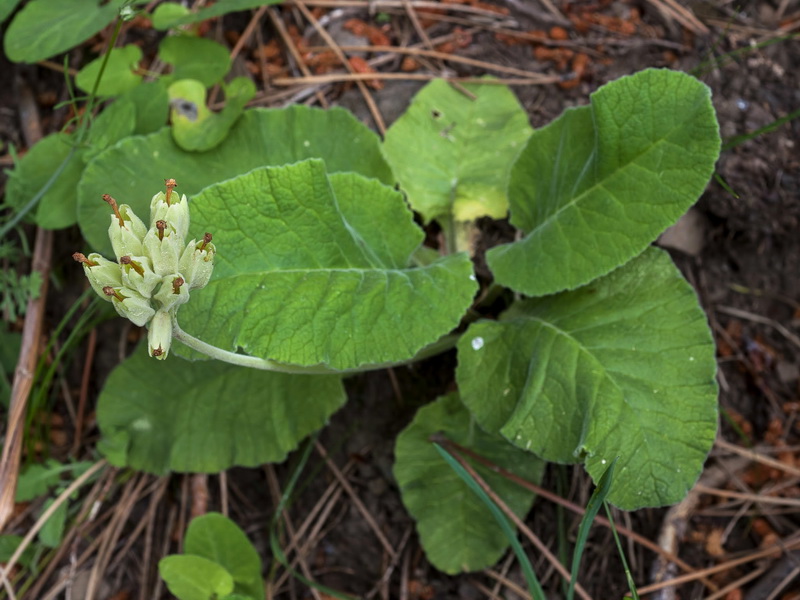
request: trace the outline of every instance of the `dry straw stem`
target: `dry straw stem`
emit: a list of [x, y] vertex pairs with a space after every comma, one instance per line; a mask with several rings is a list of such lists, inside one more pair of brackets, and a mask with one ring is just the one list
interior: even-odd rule
[[443, 4], [439, 1], [423, 0], [304, 0], [304, 4], [308, 6], [334, 8], [359, 8], [368, 9], [371, 15], [386, 9], [405, 9], [407, 4], [416, 9], [431, 9], [440, 10], [445, 8], [449, 11], [463, 13], [470, 15], [485, 17], [493, 20], [504, 16], [493, 11], [465, 4]]
[[[262, 6], [254, 13], [244, 30], [229, 54], [231, 65], [244, 47], [256, 30], [257, 26], [266, 12], [267, 6]], [[211, 104], [215, 103], [220, 88], [219, 84], [216, 84], [209, 95], [208, 103]]]
[[[42, 282], [38, 298], [28, 300], [22, 335], [22, 342], [11, 391], [5, 440], [0, 461], [0, 531], [2, 531], [13, 512], [15, 500], [28, 400], [39, 355], [52, 256], [53, 232], [37, 228], [31, 269], [40, 273]], [[33, 147], [42, 137], [42, 129], [35, 98], [29, 87], [20, 80], [17, 84], [20, 115], [23, 132], [28, 147]]]
[[[768, 457], [761, 453], [757, 452], [753, 449], [747, 449], [718, 438], [715, 444], [717, 448], [730, 452], [771, 468], [778, 469], [794, 477], [800, 477], [800, 469], [777, 460]], [[787, 450], [784, 448], [777, 448], [772, 450], [777, 452]]]
[[667, 17], [675, 20], [682, 24], [683, 26], [697, 35], [707, 35], [709, 30], [691, 11], [683, 6], [675, 0], [648, 0], [651, 4]]
[[[320, 532], [336, 506], [344, 491], [337, 481], [333, 481], [328, 486], [312, 509], [306, 516], [303, 522], [294, 535], [290, 537], [284, 551], [287, 556], [294, 550], [297, 554], [290, 563], [290, 568], [295, 568], [301, 558], [308, 555], [313, 547], [319, 542]], [[276, 505], [280, 502], [281, 494], [272, 465], [266, 465], [265, 469], [273, 499]], [[282, 587], [291, 574], [289, 571], [285, 571], [273, 586], [273, 590], [277, 590]], [[346, 477], [355, 466], [355, 462], [352, 458], [341, 471]]]
[[115, 505], [115, 511], [108, 526], [103, 530], [100, 547], [95, 558], [87, 587], [85, 600], [94, 600], [104, 575], [109, 569], [112, 554], [122, 533], [123, 528], [131, 514], [132, 507], [141, 498], [143, 489], [150, 477], [146, 475], [141, 475], [130, 480], [124, 487], [122, 495]]
[[11, 392], [5, 440], [0, 461], [0, 530], [3, 530], [13, 512], [18, 478], [28, 401], [39, 356], [44, 314], [46, 302], [53, 243], [53, 232], [37, 228], [32, 264], [32, 271], [40, 272], [42, 281], [39, 298], [28, 300], [22, 334], [22, 341]]
[[[45, 600], [51, 598], [56, 598], [59, 593], [72, 582], [77, 571], [89, 558], [99, 546], [100, 537], [96, 536], [93, 530], [101, 528], [108, 521], [113, 513], [113, 509], [109, 509], [103, 515], [97, 515], [103, 499], [106, 498], [115, 482], [116, 469], [106, 469], [97, 479], [93, 486], [85, 495], [81, 509], [62, 539], [61, 544], [44, 569], [37, 574], [37, 580], [28, 592], [26, 597]], [[54, 571], [63, 565], [64, 556], [70, 552], [70, 566], [67, 572], [62, 574], [60, 578], [45, 594], [41, 593], [45, 583], [49, 581]], [[78, 538], [87, 539], [96, 538], [85, 550], [81, 556], [75, 558]]]
[[[404, 73], [377, 73], [327, 74], [308, 77], [282, 78], [274, 78], [272, 84], [279, 86], [288, 86], [300, 84], [325, 84], [352, 81], [362, 82], [366, 80], [405, 80], [428, 81], [441, 78], [434, 74]], [[476, 77], [454, 77], [444, 79], [449, 82], [466, 83], [475, 83], [499, 85], [540, 85], [556, 83], [564, 79], [559, 75], [543, 75], [535, 78], [512, 78], [488, 80]]]
[[[292, 56], [297, 66], [306, 77], [313, 76], [305, 63], [297, 47], [288, 32], [283, 21], [280, 16], [274, 8], [268, 7], [267, 14], [281, 37], [285, 45]], [[323, 108], [328, 108], [328, 103], [323, 93], [318, 90], [314, 93], [318, 101]], [[265, 60], [260, 52], [261, 60]]]
[[[468, 65], [483, 69], [530, 79], [542, 78], [542, 74], [532, 71], [495, 64], [489, 62], [423, 48], [373, 45], [375, 46], [341, 46], [343, 51], [352, 52], [369, 52], [399, 54], [432, 58], [443, 61]], [[320, 47], [310, 47], [309, 51], [319, 51]], [[374, 66], [372, 59], [368, 64]]]
[[7, 579], [11, 571], [21, 556], [50, 517], [64, 502], [89, 479], [96, 473], [106, 466], [107, 462], [103, 459], [93, 465], [65, 489], [41, 515], [27, 533], [13, 554], [0, 571], [0, 576]]
[[746, 311], [732, 307], [726, 306], [719, 306], [715, 309], [725, 314], [758, 323], [770, 326], [776, 330], [794, 345], [800, 349], [800, 337], [794, 334], [781, 324], [771, 319]]
[[674, 578], [667, 582], [643, 587], [638, 589], [639, 594], [647, 594], [668, 587], [690, 582], [738, 567], [764, 558], [771, 557], [800, 548], [800, 535], [796, 535], [789, 538], [782, 540], [739, 558], [733, 559], [708, 568]]
[[392, 559], [396, 558], [397, 552], [385, 536], [374, 518], [363, 503], [354, 490], [347, 479], [330, 458], [325, 448], [319, 442], [315, 442], [315, 448], [320, 455], [325, 461], [334, 476], [346, 492], [357, 509], [368, 524], [384, 549], [388, 553]]
[[[266, 470], [267, 477], [271, 495], [276, 506], [280, 504], [281, 493], [277, 476], [272, 465], [267, 465]], [[306, 560], [305, 561], [306, 554], [298, 552], [295, 559], [294, 564], [299, 564], [300, 569], [304, 577], [310, 581], [313, 581], [313, 576]], [[285, 530], [292, 540], [294, 542], [299, 539], [295, 529], [288, 511], [284, 509], [281, 516], [284, 522]], [[309, 586], [309, 591], [316, 600], [322, 600], [320, 593], [314, 586]], [[289, 551], [284, 551], [285, 556]], [[287, 570], [286, 575], [290, 574]]]
[[[293, 4], [299, 8], [305, 18], [314, 28], [350, 73], [355, 74], [354, 70], [347, 58], [336, 42], [320, 24], [318, 20], [313, 16], [302, 0], [293, 0]], [[384, 120], [371, 94], [364, 83], [364, 79], [373, 79], [370, 77], [365, 78], [353, 78], [366, 102], [378, 130], [381, 136], [385, 135], [386, 129]]]
[[[498, 585], [505, 587], [521, 597], [526, 599], [531, 598], [530, 593], [517, 583], [506, 576], [491, 569], [487, 569], [482, 572], [488, 576], [494, 579]], [[501, 599], [504, 598], [496, 591], [489, 591], [489, 597]], [[481, 589], [486, 589], [485, 587], [481, 586]], [[477, 581], [475, 585], [480, 585]]]

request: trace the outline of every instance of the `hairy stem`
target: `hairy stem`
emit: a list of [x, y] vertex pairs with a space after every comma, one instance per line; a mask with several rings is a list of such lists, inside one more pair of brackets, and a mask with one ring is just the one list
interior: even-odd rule
[[294, 365], [257, 357], [228, 351], [204, 342], [182, 330], [177, 321], [173, 319], [173, 337], [188, 347], [207, 356], [230, 364], [262, 370], [294, 374], [351, 374], [381, 369], [408, 364], [430, 357], [450, 349], [454, 347], [459, 337], [455, 335], [444, 336], [421, 350], [413, 357], [403, 361], [368, 364], [348, 369], [336, 369], [322, 364], [310, 366]]

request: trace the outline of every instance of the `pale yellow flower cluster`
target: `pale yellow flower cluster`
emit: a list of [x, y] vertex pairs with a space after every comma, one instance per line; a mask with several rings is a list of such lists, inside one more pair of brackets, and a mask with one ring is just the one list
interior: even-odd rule
[[172, 338], [173, 324], [178, 308], [187, 301], [191, 290], [204, 287], [210, 279], [216, 250], [210, 233], [206, 233], [201, 241], [194, 239], [185, 244], [190, 222], [189, 203], [185, 195], [179, 198], [172, 191], [177, 185], [172, 178], [165, 181], [167, 191], [156, 194], [151, 200], [149, 228], [138, 218], [127, 204], [118, 205], [112, 197], [106, 194], [102, 197], [113, 209], [108, 235], [117, 261], [107, 260], [96, 252], [87, 257], [78, 252], [72, 256], [82, 264], [90, 284], [100, 297], [112, 303], [118, 314], [139, 326], [149, 325], [148, 342], [150, 356], [165, 360], [169, 352]]

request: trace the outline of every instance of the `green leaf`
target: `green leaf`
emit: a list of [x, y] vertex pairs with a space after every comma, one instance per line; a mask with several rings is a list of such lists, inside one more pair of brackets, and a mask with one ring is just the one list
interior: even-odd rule
[[173, 65], [173, 71], [170, 78], [175, 81], [184, 79], [200, 81], [205, 87], [209, 87], [220, 81], [229, 70], [231, 65], [228, 50], [220, 44], [208, 39], [185, 35], [166, 37], [159, 46], [159, 55], [162, 60]]
[[14, 11], [16, 7], [22, 0], [0, 0], [0, 24]]
[[[70, 134], [56, 133], [43, 138], [29, 150], [10, 173], [6, 191], [6, 202], [15, 209], [19, 210], [36, 195], [71, 151], [73, 139]], [[76, 223], [77, 186], [84, 168], [82, 157], [83, 151], [76, 149], [65, 169], [55, 183], [41, 199], [35, 213], [35, 220], [38, 225], [46, 229], [58, 229], [67, 227]]]
[[509, 189], [512, 224], [527, 233], [523, 240], [491, 249], [486, 258], [497, 282], [533, 297], [575, 288], [603, 275], [642, 252], [660, 233], [675, 222], [700, 197], [713, 171], [721, 143], [709, 89], [696, 79], [679, 72], [651, 69], [608, 83], [592, 95], [591, 106], [568, 109], [554, 123], [535, 131], [513, 168]]
[[[62, 502], [56, 509], [43, 525], [38, 534], [39, 541], [45, 546], [52, 548], [58, 547], [61, 543], [63, 536], [67, 513], [68, 502]], [[56, 499], [50, 498], [45, 501], [42, 507], [40, 514], [44, 513], [53, 503]]]
[[0, 406], [8, 407], [10, 399], [11, 387], [11, 379], [10, 375], [14, 372], [19, 356], [22, 338], [21, 333], [7, 331], [5, 326], [0, 326]]
[[238, 77], [225, 86], [226, 102], [222, 112], [212, 113], [205, 104], [206, 91], [203, 83], [195, 80], [187, 79], [175, 82], [168, 89], [171, 107], [171, 114], [173, 136], [178, 146], [188, 151], [207, 151], [217, 146], [224, 140], [233, 124], [241, 115], [247, 102], [255, 95], [255, 84], [247, 77]]
[[19, 476], [15, 498], [15, 502], [24, 502], [32, 500], [49, 493], [50, 489], [60, 484], [63, 473], [72, 473], [74, 479], [91, 467], [93, 463], [84, 461], [63, 464], [54, 459], [50, 459], [42, 464], [33, 464], [25, 468]]
[[620, 457], [609, 501], [624, 509], [671, 504], [682, 499], [697, 479], [715, 437], [717, 420], [715, 349], [705, 318], [693, 292], [665, 252], [652, 248], [624, 266], [578, 290], [523, 302], [509, 310], [500, 322], [483, 321], [472, 324], [459, 342], [457, 378], [463, 399], [481, 426], [548, 460], [559, 462], [585, 462], [588, 471], [596, 481], [613, 459]]
[[[439, 455], [429, 437], [441, 431], [449, 439], [472, 450], [485, 458], [527, 480], [539, 483], [544, 464], [532, 455], [514, 447], [497, 434], [489, 434], [478, 429], [456, 394], [450, 394], [419, 410], [413, 422], [398, 436], [395, 449], [394, 475], [400, 487], [403, 503], [416, 521], [421, 542], [428, 558], [436, 568], [449, 574], [479, 570], [493, 565], [508, 548], [509, 542], [487, 507]], [[516, 514], [523, 517], [531, 507], [535, 495], [481, 465], [474, 465], [479, 473]]]
[[[304, 365], [324, 364], [337, 369], [349, 369], [371, 364], [404, 360], [456, 327], [477, 292], [471, 262], [465, 254], [452, 255], [424, 268], [405, 269], [411, 254], [423, 237], [400, 193], [377, 182], [346, 173], [328, 180], [322, 160], [310, 160], [292, 165], [259, 169], [203, 190], [193, 201], [193, 227], [195, 232], [213, 231], [217, 254], [213, 280], [181, 310], [179, 320], [186, 331], [213, 345], [283, 362]], [[375, 224], [389, 224], [378, 230]]]
[[213, 5], [199, 10], [195, 13], [191, 13], [176, 3], [164, 3], [158, 6], [153, 16], [153, 24], [156, 29], [162, 30], [183, 25], [195, 23], [230, 13], [259, 7], [263, 5], [277, 4], [284, 0], [225, 0], [217, 2]]
[[133, 134], [136, 124], [136, 108], [132, 101], [122, 96], [104, 109], [92, 124], [87, 137], [87, 142], [90, 147], [84, 152], [84, 160], [88, 162], [98, 154], [120, 140]]
[[174, 2], [163, 2], [156, 7], [152, 15], [152, 23], [154, 28], [161, 31], [168, 29], [172, 26], [172, 23], [177, 21], [183, 17], [192, 14], [187, 6]]
[[417, 94], [408, 109], [387, 131], [383, 149], [413, 208], [422, 214], [426, 223], [433, 219], [451, 217], [458, 221], [471, 221], [483, 216], [503, 219], [509, 210], [506, 190], [510, 168], [532, 131], [526, 114], [509, 88], [497, 85], [465, 84], [465, 88], [475, 96], [473, 100], [443, 80], [433, 80]]
[[109, 221], [108, 205], [101, 201], [102, 194], [109, 193], [121, 202], [128, 203], [138, 215], [147, 216], [151, 198], [166, 177], [172, 177], [179, 183], [179, 192], [192, 196], [205, 187], [262, 166], [287, 164], [308, 158], [323, 158], [329, 173], [353, 171], [389, 184], [394, 183], [390, 170], [380, 153], [378, 136], [343, 109], [320, 110], [303, 106], [293, 106], [285, 109], [256, 109], [247, 111], [231, 130], [227, 138], [215, 149], [202, 153], [186, 153], [173, 142], [169, 127], [149, 136], [130, 138], [105, 151], [88, 165], [79, 186], [79, 221], [84, 236], [92, 247], [109, 256], [112, 252], [107, 233]]
[[[116, 464], [158, 474], [170, 471], [189, 472], [217, 472], [233, 466], [254, 466], [267, 462], [280, 462], [307, 435], [323, 426], [331, 414], [346, 400], [340, 378], [332, 376], [300, 376], [254, 370], [216, 362], [188, 362], [174, 355], [164, 362], [149, 358], [144, 344], [111, 373], [100, 395], [97, 412], [98, 423], [104, 437], [103, 452], [109, 446]], [[116, 460], [124, 456], [124, 464]]]
[[[121, 48], [112, 48], [105, 70], [97, 89], [98, 96], [113, 96], [120, 95], [139, 85], [142, 79], [142, 75], [135, 72], [143, 56], [140, 48], [132, 43]], [[81, 69], [75, 77], [75, 82], [78, 87], [88, 93], [92, 92], [105, 57], [101, 55]]]
[[49, 459], [43, 464], [33, 464], [23, 470], [19, 477], [15, 498], [15, 502], [23, 502], [35, 499], [48, 493], [51, 488], [59, 484], [62, 474], [71, 468], [69, 465], [63, 465], [54, 459]]
[[265, 593], [261, 573], [262, 566], [260, 557], [246, 535], [235, 522], [219, 513], [209, 513], [191, 520], [186, 534], [183, 553], [204, 557], [224, 567], [232, 576], [234, 583], [234, 591], [255, 598], [264, 598]]
[[137, 135], [149, 134], [157, 131], [166, 124], [169, 111], [169, 100], [166, 87], [161, 81], [144, 83], [135, 87], [122, 96], [119, 100], [128, 100], [135, 106], [136, 122], [133, 133]]
[[100, 31], [113, 20], [125, 0], [71, 0], [67, 3], [63, 0], [30, 0], [12, 21], [5, 34], [4, 43], [5, 54], [14, 62], [22, 62], [33, 63], [66, 51], [79, 44]]
[[[16, 535], [0, 535], [0, 563], [7, 563], [14, 554], [23, 540], [22, 536]], [[33, 563], [35, 559], [35, 550], [33, 546], [28, 546], [23, 552], [21, 556], [16, 563], [24, 567], [29, 568]]]
[[234, 588], [233, 579], [226, 569], [214, 562], [200, 556], [184, 555], [171, 555], [159, 560], [159, 574], [165, 581], [170, 592], [180, 600], [210, 600], [226, 596], [232, 592]]
[[450, 467], [489, 510], [503, 532], [511, 547], [512, 551], [519, 562], [529, 590], [534, 600], [547, 600], [529, 559], [518, 540], [516, 531], [512, 526], [510, 520], [478, 482], [478, 478], [473, 478], [469, 471], [439, 444], [435, 442], [434, 446], [437, 451]]

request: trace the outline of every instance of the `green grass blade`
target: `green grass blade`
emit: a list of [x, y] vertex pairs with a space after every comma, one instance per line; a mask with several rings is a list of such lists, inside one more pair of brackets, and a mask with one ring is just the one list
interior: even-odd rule
[[640, 600], [630, 569], [628, 564], [615, 526], [613, 516], [609, 506], [605, 501], [603, 503], [608, 519], [611, 524], [611, 529], [624, 569], [626, 575], [626, 579], [631, 593], [631, 598], [634, 600]]
[[572, 600], [574, 596], [574, 592], [580, 566], [582, 555], [589, 532], [596, 516], [603, 505], [610, 490], [613, 477], [613, 473], [618, 459], [615, 458], [603, 474], [600, 479], [587, 505], [585, 513], [579, 528], [573, 555], [571, 576], [567, 596], [567, 600]]
[[436, 449], [448, 464], [462, 479], [475, 494], [485, 503], [504, 532], [522, 568], [529, 590], [535, 600], [547, 600], [528, 558], [525, 554], [513, 528], [503, 513], [478, 484], [456, 460], [437, 443], [433, 443]]
[[762, 127], [751, 132], [733, 137], [725, 141], [722, 147], [723, 152], [731, 149], [740, 144], [755, 138], [763, 134], [769, 133], [776, 130], [784, 124], [787, 123], [800, 116], [800, 108], [788, 114], [781, 117]]

